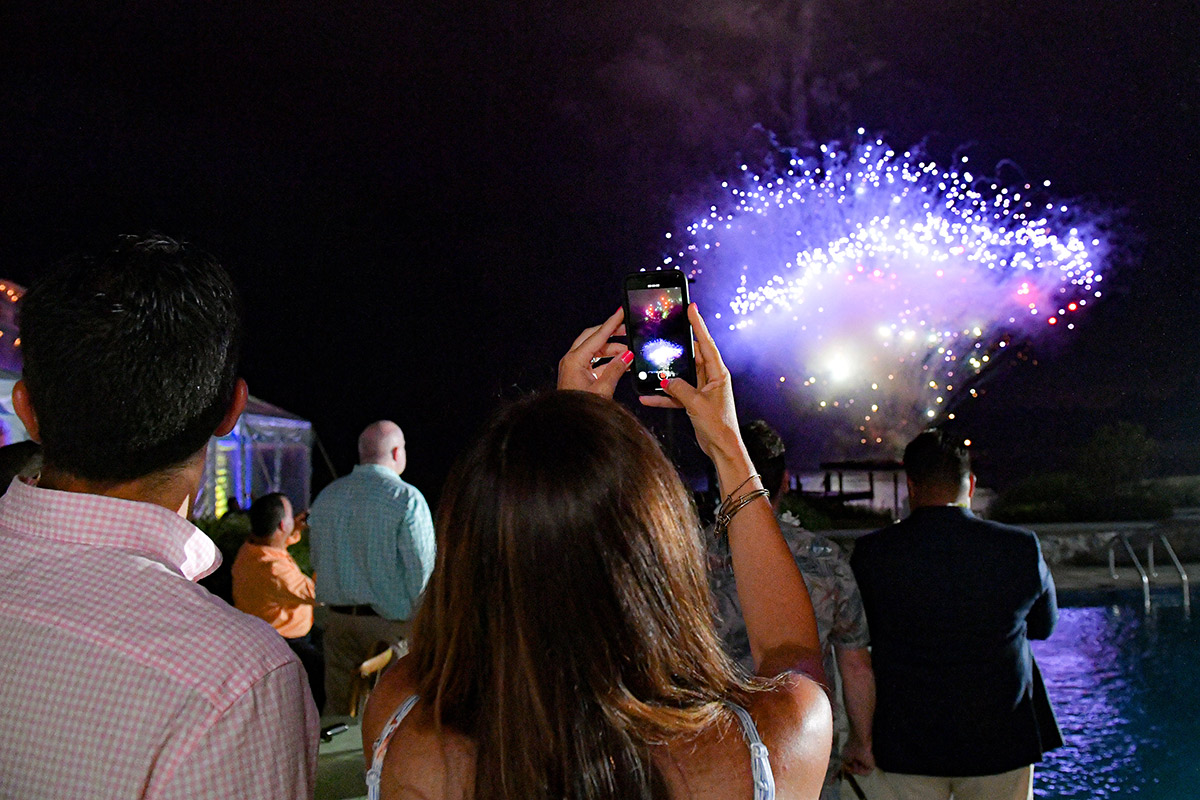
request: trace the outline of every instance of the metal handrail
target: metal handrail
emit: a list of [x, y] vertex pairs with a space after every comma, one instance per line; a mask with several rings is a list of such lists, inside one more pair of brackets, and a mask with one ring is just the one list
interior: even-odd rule
[[1165, 535], [1160, 533], [1159, 538], [1164, 546], [1180, 577], [1184, 611], [1185, 615], [1190, 615], [1190, 592], [1188, 576], [1176, 554]]
[[[1114, 580], [1118, 579], [1115, 562], [1115, 551], [1117, 540], [1123, 546], [1139, 576], [1141, 582], [1145, 609], [1148, 613], [1151, 609], [1150, 576], [1159, 577], [1154, 565], [1154, 538], [1150, 539], [1147, 545], [1148, 573], [1138, 558], [1126, 533], [1120, 531], [1110, 542], [1108, 548], [1108, 563], [1110, 575]], [[1182, 592], [1184, 614], [1190, 616], [1190, 588], [1188, 575], [1164, 533], [1159, 533], [1158, 538], [1166, 550], [1179, 576]]]
[[[1141, 579], [1144, 601], [1144, 608], [1147, 613], [1151, 610], [1151, 603], [1149, 581], [1149, 577], [1136, 555], [1132, 547], [1126, 534], [1120, 533], [1119, 538], [1126, 551], [1130, 557]], [[1110, 564], [1112, 564], [1112, 549], [1110, 549]], [[1115, 566], [1112, 571], [1115, 578]]]

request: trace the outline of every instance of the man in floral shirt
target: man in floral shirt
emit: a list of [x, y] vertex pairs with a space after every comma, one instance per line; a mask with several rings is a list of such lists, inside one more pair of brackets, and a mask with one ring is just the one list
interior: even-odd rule
[[[843, 766], [855, 773], [866, 774], [872, 770], [871, 731], [875, 688], [868, 647], [869, 635], [862, 600], [846, 556], [834, 542], [803, 529], [792, 515], [778, 512], [789, 482], [784, 460], [785, 446], [776, 432], [762, 419], [741, 426], [742, 437], [765, 487], [771, 490], [771, 498], [781, 529], [807, 585], [815, 613], [834, 708], [835, 738], [822, 800], [838, 797], [838, 776]], [[737, 594], [728, 544], [710, 529], [706, 533], [711, 586], [716, 600], [716, 628], [728, 653], [748, 671], [753, 671], [747, 632]]]

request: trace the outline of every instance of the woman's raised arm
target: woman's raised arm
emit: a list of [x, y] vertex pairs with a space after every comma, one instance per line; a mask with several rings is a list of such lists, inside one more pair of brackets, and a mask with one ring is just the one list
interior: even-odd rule
[[801, 574], [777, 524], [770, 502], [742, 441], [738, 428], [730, 374], [694, 303], [687, 309], [697, 343], [697, 388], [678, 378], [663, 382], [664, 390], [687, 411], [701, 448], [714, 463], [723, 499], [722, 511], [736, 511], [726, 524], [736, 583], [757, 673], [772, 676], [788, 671], [801, 671], [821, 683], [826, 683], [813, 607]]

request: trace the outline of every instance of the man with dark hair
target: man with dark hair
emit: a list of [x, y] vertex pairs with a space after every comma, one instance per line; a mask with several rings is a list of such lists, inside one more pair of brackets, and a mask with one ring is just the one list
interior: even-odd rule
[[0, 501], [0, 707], [5, 710], [5, 733], [0, 738], [0, 795], [8, 797], [301, 798], [312, 796], [318, 722], [298, 660], [266, 623], [233, 610], [193, 582], [215, 569], [220, 557], [212, 541], [185, 519], [202, 479], [208, 437], [230, 432], [247, 401], [246, 383], [236, 376], [240, 325], [234, 286], [213, 258], [163, 236], [125, 237], [94, 257], [78, 256], [58, 266], [25, 295], [19, 315], [25, 374], [13, 389], [13, 403], [30, 436], [44, 445], [44, 463], [36, 486], [15, 481]]
[[[871, 771], [871, 723], [874, 704], [874, 682], [869, 651], [867, 623], [858, 589], [846, 557], [834, 542], [805, 530], [788, 512], [779, 512], [788, 487], [784, 442], [770, 425], [761, 419], [741, 426], [741, 434], [754, 467], [769, 491], [781, 531], [803, 576], [812, 601], [824, 658], [824, 668], [832, 689], [835, 737], [822, 798], [837, 798], [841, 767], [860, 773]], [[707, 540], [710, 580], [718, 608], [718, 632], [728, 653], [749, 671], [753, 669], [746, 626], [737, 594], [728, 542], [708, 529]]]
[[412, 620], [433, 567], [435, 551], [434, 527], [427, 503], [420, 490], [400, 478], [407, 465], [405, 437], [395, 422], [382, 420], [368, 426], [358, 438], [359, 463], [350, 474], [337, 479], [321, 491], [311, 507], [311, 555], [317, 583], [317, 599], [328, 607], [324, 648], [328, 713], [349, 713], [352, 678], [371, 650], [380, 642], [398, 648], [405, 647]]
[[324, 706], [324, 668], [319, 629], [313, 629], [314, 581], [303, 573], [288, 551], [288, 547], [299, 542], [306, 525], [306, 514], [294, 515], [292, 505], [286, 495], [277, 492], [262, 496], [251, 505], [248, 514], [251, 526], [250, 537], [239, 549], [232, 567], [232, 594], [235, 608], [265, 620], [282, 636], [304, 665], [316, 707], [319, 711]]
[[917, 436], [903, 452], [911, 513], [903, 521], [859, 539], [851, 560], [870, 622], [878, 701], [874, 721], [874, 755], [883, 779], [902, 800], [962, 798], [1031, 799], [1033, 764], [1062, 743], [1028, 641], [1049, 637], [1058, 619], [1054, 584], [1034, 532], [979, 519], [968, 509], [975, 485], [966, 447], [961, 441], [933, 429]]

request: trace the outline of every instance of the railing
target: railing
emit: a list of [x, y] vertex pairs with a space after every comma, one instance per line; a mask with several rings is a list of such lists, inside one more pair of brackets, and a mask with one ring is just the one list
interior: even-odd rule
[[[1118, 542], [1123, 546], [1139, 576], [1142, 588], [1145, 611], [1149, 612], [1151, 608], [1151, 596], [1150, 587], [1151, 577], [1158, 577], [1154, 558], [1155, 536], [1151, 535], [1146, 544], [1148, 570], [1143, 567], [1134, 550], [1127, 533], [1119, 532], [1110, 541], [1108, 547], [1108, 563], [1110, 574], [1114, 580], [1118, 579], [1115, 562], [1115, 551]], [[1157, 538], [1163, 545], [1179, 576], [1185, 615], [1190, 615], [1190, 590], [1188, 576], [1169, 541], [1164, 534], [1158, 533]]]

